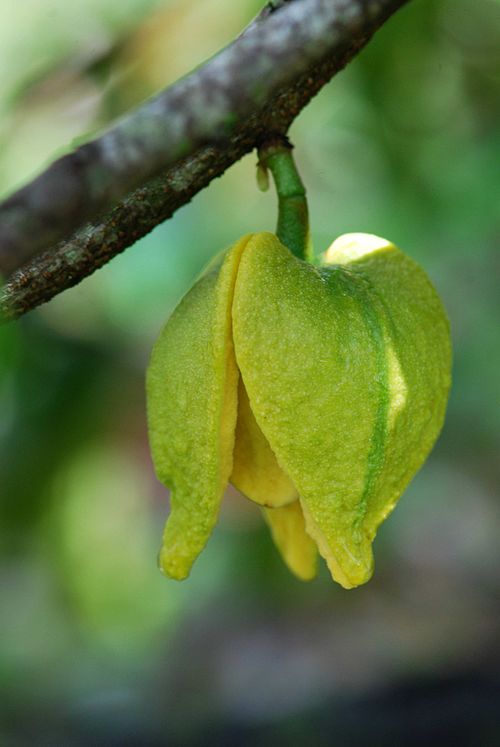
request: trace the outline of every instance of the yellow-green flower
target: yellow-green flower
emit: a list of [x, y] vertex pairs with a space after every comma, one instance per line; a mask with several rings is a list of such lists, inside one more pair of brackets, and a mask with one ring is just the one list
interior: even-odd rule
[[295, 258], [272, 233], [257, 233], [243, 237], [193, 287], [172, 314], [154, 347], [147, 379], [149, 432], [153, 459], [159, 480], [171, 489], [171, 510], [164, 535], [159, 564], [167, 576], [184, 579], [207, 541], [217, 519], [220, 502], [228, 481], [262, 507], [274, 540], [290, 569], [303, 580], [314, 577], [317, 551], [324, 557], [334, 579], [347, 589], [368, 581], [373, 571], [372, 542], [378, 529], [426, 458], [442, 427], [450, 382], [451, 351], [448, 322], [440, 300], [423, 270], [387, 240], [364, 234], [350, 234], [335, 240], [320, 267]]

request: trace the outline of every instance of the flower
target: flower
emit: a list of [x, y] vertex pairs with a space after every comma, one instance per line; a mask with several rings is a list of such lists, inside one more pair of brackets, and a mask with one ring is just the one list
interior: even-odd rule
[[164, 534], [159, 563], [164, 573], [176, 579], [185, 578], [208, 539], [216, 521], [220, 502], [228, 481], [262, 507], [275, 542], [289, 568], [302, 579], [314, 577], [317, 551], [325, 558], [333, 579], [348, 589], [368, 581], [373, 571], [372, 542], [378, 529], [430, 452], [443, 423], [450, 382], [451, 351], [448, 320], [438, 296], [423, 270], [388, 241], [368, 234], [348, 234], [334, 241], [319, 267], [296, 258], [272, 233], [255, 233], [243, 237], [217, 261], [184, 297], [167, 322], [153, 350], [147, 378], [149, 434], [153, 460], [159, 480], [171, 489], [171, 510]]

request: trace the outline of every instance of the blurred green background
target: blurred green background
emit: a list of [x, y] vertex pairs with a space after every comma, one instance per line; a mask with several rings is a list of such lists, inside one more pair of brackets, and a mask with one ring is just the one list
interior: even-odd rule
[[[324, 569], [310, 585], [295, 580], [282, 565], [256, 508], [230, 488], [216, 532], [188, 580], [180, 584], [163, 579], [156, 567], [156, 556], [167, 510], [167, 495], [153, 475], [146, 439], [144, 373], [152, 343], [173, 307], [211, 256], [247, 231], [274, 229], [275, 195], [259, 193], [255, 181], [255, 155], [247, 156], [162, 226], [90, 278], [0, 332], [0, 747], [32, 745], [326, 745], [383, 747], [420, 744], [499, 745], [500, 645], [499, 445], [500, 3], [496, 0], [414, 0], [388, 23], [356, 60], [316, 97], [291, 128], [297, 160], [308, 188], [315, 250], [321, 253], [337, 234], [365, 230], [390, 238], [425, 267], [443, 297], [451, 319], [455, 350], [454, 383], [446, 424], [438, 445], [375, 541], [376, 574], [368, 586], [347, 592], [333, 584]], [[191, 69], [231, 39], [262, 6], [254, 0], [0, 0], [0, 195], [7, 195], [70, 146]]]

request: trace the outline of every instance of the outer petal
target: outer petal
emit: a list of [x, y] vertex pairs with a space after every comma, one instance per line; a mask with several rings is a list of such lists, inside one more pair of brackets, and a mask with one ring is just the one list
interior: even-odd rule
[[263, 509], [264, 516], [270, 527], [273, 539], [289, 569], [299, 578], [303, 580], [311, 580], [316, 574], [317, 547], [315, 543], [306, 531], [304, 517], [298, 500], [282, 508]]
[[231, 309], [235, 279], [241, 255], [249, 239], [248, 235], [242, 238], [228, 253], [221, 266], [202, 277], [183, 299], [165, 326], [153, 350], [147, 376], [148, 421], [151, 450], [156, 471], [161, 482], [172, 489], [170, 515], [166, 525], [159, 559], [162, 570], [171, 577], [181, 579], [188, 575], [193, 562], [206, 544], [216, 520], [221, 498], [231, 472], [237, 407], [237, 390], [238, 372], [234, 357], [231, 329]]
[[448, 318], [440, 299], [426, 274], [414, 261], [385, 239], [369, 234], [348, 234], [338, 238], [328, 250], [325, 259], [329, 265], [343, 264], [368, 283], [375, 312], [378, 316], [384, 339], [386, 376], [389, 394], [383, 423], [384, 435], [379, 467], [372, 470], [366, 492], [366, 513], [363, 524], [370, 540], [374, 537], [376, 529], [392, 510], [403, 491], [428, 456], [441, 430], [445, 414], [451, 380], [452, 353]]
[[[318, 269], [294, 258], [271, 234], [259, 234], [250, 240], [239, 268], [233, 307], [233, 325], [236, 356], [254, 413], [279, 462], [299, 490], [309, 533], [313, 536], [335, 579], [348, 588], [367, 581], [372, 573], [371, 543], [378, 524], [391, 508], [427, 454], [441, 427], [449, 376], [449, 349], [446, 320], [436, 295], [423, 272], [392, 247], [375, 258], [378, 270], [370, 275], [350, 264]], [[415, 386], [420, 375], [409, 375], [405, 369], [421, 357], [430, 356], [434, 362], [421, 366], [419, 390], [408, 397], [407, 386]], [[401, 347], [417, 346], [415, 355], [398, 358]], [[389, 255], [404, 257], [393, 265], [385, 263]], [[398, 318], [403, 304], [409, 304], [402, 324]], [[410, 413], [405, 408], [419, 400]], [[415, 443], [423, 441], [415, 454]]]
[[234, 486], [250, 499], [263, 506], [274, 507], [284, 506], [298, 499], [298, 494], [292, 482], [279, 466], [268, 442], [258, 425], [252, 412], [245, 387], [240, 376], [238, 391], [238, 413], [234, 451], [233, 470], [230, 479]]

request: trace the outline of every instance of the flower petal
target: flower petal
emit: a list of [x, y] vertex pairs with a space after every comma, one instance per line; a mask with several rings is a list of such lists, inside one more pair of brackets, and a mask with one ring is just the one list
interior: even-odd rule
[[258, 425], [252, 412], [245, 387], [240, 376], [238, 391], [238, 412], [234, 450], [233, 469], [230, 480], [235, 487], [247, 497], [262, 506], [275, 507], [283, 506], [297, 500], [298, 494], [292, 482], [279, 466], [268, 442]]
[[237, 361], [256, 419], [284, 471], [290, 476], [300, 494], [309, 534], [313, 536], [335, 579], [347, 588], [367, 582], [373, 569], [371, 546], [377, 528], [426, 457], [439, 432], [446, 403], [450, 360], [447, 321], [436, 294], [422, 270], [386, 241], [359, 248], [343, 262], [333, 250], [328, 260], [338, 264], [317, 268], [293, 257], [272, 234], [254, 234], [239, 265], [233, 304], [233, 333]]
[[278, 548], [287, 566], [297, 577], [303, 580], [311, 580], [316, 574], [317, 547], [314, 541], [306, 532], [304, 518], [300, 504], [298, 500], [282, 508], [263, 509], [264, 517], [269, 525], [274, 543]]
[[370, 539], [375, 536], [376, 529], [393, 509], [405, 488], [426, 459], [438, 436], [443, 424], [451, 381], [452, 356], [449, 323], [439, 296], [422, 268], [387, 240], [370, 234], [356, 234], [341, 235], [332, 245], [324, 258], [329, 265], [343, 264], [369, 284], [372, 304], [379, 317], [384, 338], [385, 366], [389, 393], [385, 416], [385, 438], [380, 466], [372, 476], [373, 482], [367, 502], [364, 524]]
[[163, 571], [172, 578], [181, 579], [187, 576], [194, 561], [205, 545], [216, 521], [221, 499], [232, 469], [232, 458], [237, 410], [237, 389], [238, 375], [232, 342], [231, 311], [235, 279], [240, 258], [250, 237], [246, 236], [234, 245], [220, 265], [201, 278], [183, 299], [166, 324], [153, 350], [147, 376], [148, 421], [149, 435], [153, 460], [159, 480], [171, 489], [171, 510], [165, 529], [159, 563]]

